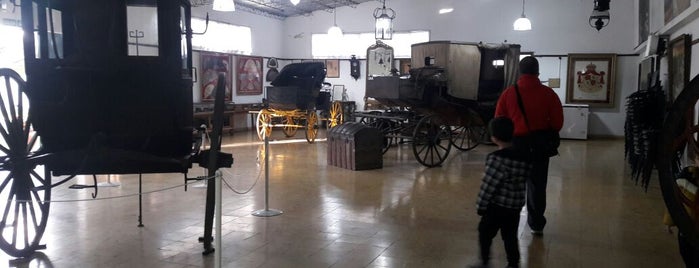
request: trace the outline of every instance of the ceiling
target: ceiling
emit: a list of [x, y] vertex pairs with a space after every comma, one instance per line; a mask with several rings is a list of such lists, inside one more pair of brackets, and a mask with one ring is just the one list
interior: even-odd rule
[[[236, 5], [236, 10], [243, 11], [266, 16], [281, 19], [294, 16], [307, 16], [316, 11], [322, 10], [332, 12], [333, 8], [348, 6], [355, 7], [359, 4], [366, 2], [383, 2], [379, 0], [300, 0], [299, 4], [295, 6], [288, 0], [234, 0]], [[190, 0], [193, 6], [197, 6], [210, 5], [214, 0]]]

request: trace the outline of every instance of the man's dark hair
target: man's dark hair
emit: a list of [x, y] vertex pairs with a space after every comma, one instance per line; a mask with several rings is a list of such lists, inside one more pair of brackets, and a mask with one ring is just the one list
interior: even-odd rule
[[509, 142], [512, 140], [513, 136], [514, 129], [514, 125], [512, 120], [506, 117], [496, 117], [489, 122], [489, 130], [491, 135], [501, 141], [505, 142]]
[[538, 75], [539, 73], [539, 64], [537, 59], [531, 56], [527, 56], [521, 60], [519, 64], [520, 72], [522, 74], [531, 74]]

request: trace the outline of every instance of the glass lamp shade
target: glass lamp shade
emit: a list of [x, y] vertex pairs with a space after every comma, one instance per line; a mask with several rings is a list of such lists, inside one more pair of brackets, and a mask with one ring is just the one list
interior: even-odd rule
[[214, 0], [213, 5], [213, 10], [220, 11], [235, 11], [235, 4], [234, 0]]
[[295, 7], [298, 3], [299, 5], [300, 0], [290, 0], [290, 1]]
[[528, 31], [532, 29], [531, 23], [530, 20], [523, 15], [522, 16], [522, 17], [516, 20], [513, 25], [515, 31]]
[[393, 29], [392, 24], [392, 20], [388, 15], [384, 14], [376, 18], [375, 27], [375, 38], [377, 39], [390, 40], [392, 39]]
[[341, 28], [336, 25], [335, 25], [328, 29], [328, 35], [332, 38], [340, 38], [343, 36], [343, 32], [342, 32]]

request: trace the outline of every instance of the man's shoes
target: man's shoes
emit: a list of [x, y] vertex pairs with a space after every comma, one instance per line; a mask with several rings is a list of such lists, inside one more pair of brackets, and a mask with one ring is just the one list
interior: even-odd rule
[[532, 229], [531, 232], [532, 235], [537, 236], [543, 236], [543, 230], [536, 230]]

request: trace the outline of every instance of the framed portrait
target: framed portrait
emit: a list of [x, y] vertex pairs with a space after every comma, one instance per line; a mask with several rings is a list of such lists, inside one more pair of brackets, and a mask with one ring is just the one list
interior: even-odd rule
[[262, 57], [237, 56], [237, 64], [236, 95], [258, 95], [262, 94], [263, 81], [262, 80], [263, 75], [262, 64]]
[[687, 34], [683, 34], [670, 42], [668, 50], [668, 69], [669, 73], [668, 86], [668, 102], [672, 103], [679, 94], [689, 82], [689, 78], [691, 58], [691, 36]]
[[202, 52], [200, 58], [201, 68], [200, 83], [200, 87], [202, 96], [201, 101], [213, 101], [215, 96], [215, 89], [218, 82], [218, 74], [223, 73], [226, 80], [225, 95], [225, 100], [230, 102], [232, 93], [231, 80], [231, 74], [230, 55], [226, 54], [210, 53]]
[[408, 75], [411, 68], [411, 59], [400, 59], [399, 61], [399, 65], [400, 69], [399, 70], [401, 75]]
[[650, 0], [639, 0], [638, 19], [638, 43], [639, 45], [646, 41], [650, 32], [650, 15], [649, 8]]
[[587, 104], [593, 107], [614, 107], [614, 90], [616, 71], [616, 54], [568, 54], [568, 61], [567, 83], [566, 96], [566, 103], [573, 104]]
[[664, 20], [665, 24], [669, 23], [671, 21], [681, 13], [690, 7], [690, 0], [664, 0]]
[[329, 59], [325, 61], [326, 71], [326, 78], [339, 78], [340, 76], [340, 71], [339, 60], [337, 59]]
[[345, 85], [333, 85], [332, 98], [332, 100], [343, 100], [344, 86]]
[[654, 70], [654, 57], [648, 57], [644, 59], [639, 63], [638, 78], [638, 90], [645, 90], [649, 89], [651, 80], [651, 76]]

